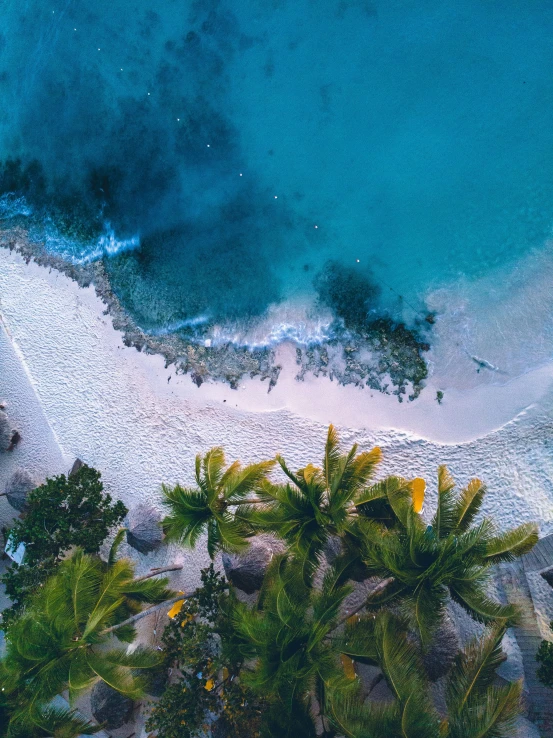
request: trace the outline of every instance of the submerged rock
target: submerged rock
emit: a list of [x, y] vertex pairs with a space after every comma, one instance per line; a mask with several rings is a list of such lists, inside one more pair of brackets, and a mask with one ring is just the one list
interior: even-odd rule
[[145, 505], [138, 505], [130, 515], [130, 523], [127, 533], [127, 543], [141, 553], [146, 554], [156, 549], [161, 545], [163, 536], [161, 526], [161, 522], [159, 514], [155, 508]]
[[19, 512], [23, 512], [27, 504], [27, 497], [29, 493], [38, 486], [38, 482], [31, 473], [24, 469], [17, 469], [10, 478], [7, 483], [5, 489], [5, 494], [10, 505]]
[[227, 578], [231, 584], [247, 594], [251, 594], [260, 589], [262, 584], [265, 573], [274, 555], [284, 552], [284, 545], [278, 540], [263, 536], [259, 536], [253, 539], [248, 549], [243, 554], [223, 554], [222, 559]]
[[108, 729], [116, 729], [124, 725], [131, 719], [133, 707], [133, 702], [130, 698], [126, 697], [110, 687], [105, 682], [100, 681], [93, 688], [90, 701], [92, 715], [100, 723], [104, 723]]

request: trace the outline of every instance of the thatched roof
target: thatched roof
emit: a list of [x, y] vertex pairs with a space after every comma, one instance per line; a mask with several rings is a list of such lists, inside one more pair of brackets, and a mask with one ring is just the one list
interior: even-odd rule
[[26, 470], [20, 468], [15, 471], [8, 481], [5, 488], [5, 493], [9, 503], [12, 507], [21, 512], [25, 509], [27, 496], [29, 492], [37, 487], [38, 483], [34, 476]]

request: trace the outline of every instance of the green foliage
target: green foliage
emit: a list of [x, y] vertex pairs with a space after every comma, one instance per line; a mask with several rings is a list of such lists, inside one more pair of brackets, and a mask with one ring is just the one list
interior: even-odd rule
[[93, 735], [101, 729], [99, 725], [92, 723], [79, 715], [75, 710], [59, 707], [38, 707], [32, 712], [33, 723], [28, 722], [23, 725], [12, 722], [11, 718], [13, 713], [6, 699], [2, 696], [0, 700], [0, 738], [78, 738], [82, 735]]
[[262, 717], [267, 711], [267, 704], [255, 697], [239, 678], [242, 658], [236, 648], [229, 611], [231, 598], [224, 578], [211, 567], [202, 571], [202, 586], [184, 601], [181, 610], [171, 621], [165, 630], [162, 638], [165, 658], [163, 666], [165, 671], [171, 669], [181, 674], [165, 691], [159, 701], [152, 704], [147, 729], [167, 738], [190, 738], [209, 734], [209, 723], [215, 716], [223, 727], [226, 738], [245, 738], [260, 735]]
[[294, 554], [300, 558], [315, 561], [330, 537], [334, 535], [340, 536], [348, 541], [358, 535], [355, 505], [381, 458], [380, 449], [375, 448], [371, 451], [357, 454], [357, 444], [347, 453], [341, 452], [337, 430], [331, 425], [328, 431], [321, 468], [309, 464], [295, 473], [291, 472], [282, 457], [276, 457], [280, 467], [291, 483], [285, 484], [273, 484], [264, 482], [258, 496], [265, 504], [260, 511], [252, 513], [252, 518], [259, 527], [272, 532], [284, 539]]
[[145, 684], [144, 671], [159, 664], [160, 658], [156, 651], [139, 648], [128, 654], [115, 638], [132, 642], [134, 634], [128, 627], [111, 633], [108, 629], [140, 611], [144, 602], [156, 603], [165, 601], [172, 593], [166, 589], [166, 580], [154, 579], [134, 580], [134, 565], [125, 559], [106, 564], [78, 548], [73, 555], [60, 563], [57, 570], [37, 592], [30, 596], [23, 614], [12, 622], [7, 632], [6, 653], [0, 662], [0, 685], [9, 703], [12, 725], [29, 730], [36, 726], [46, 706], [54, 696], [68, 690], [71, 702], [100, 679], [134, 700], [144, 694]]
[[[248, 545], [248, 539], [255, 531], [249, 521], [247, 502], [248, 495], [257, 490], [275, 463], [271, 461], [252, 464], [243, 468], [237, 460], [225, 471], [225, 456], [222, 448], [213, 448], [202, 458], [199, 454], [196, 458], [196, 475], [197, 489], [182, 488], [179, 484], [173, 488], [163, 486], [164, 502], [170, 511], [163, 521], [163, 528], [168, 540], [194, 547], [202, 534], [207, 533], [207, 548], [212, 560], [217, 551], [236, 552], [243, 551]], [[239, 512], [234, 513], [228, 508], [246, 504]]]
[[339, 624], [341, 606], [352, 588], [342, 583], [342, 569], [340, 564], [330, 568], [325, 575], [320, 589], [314, 587], [312, 580], [306, 583], [304, 569], [297, 560], [275, 557], [267, 574], [256, 604], [250, 607], [240, 602], [235, 603], [233, 617], [235, 629], [242, 642], [239, 647], [245, 659], [256, 666], [243, 671], [243, 680], [257, 693], [282, 702], [285, 710], [289, 709], [296, 698], [304, 702], [317, 684], [336, 689], [347, 686], [340, 660], [340, 651], [334, 648], [328, 638]]
[[[538, 668], [537, 673], [538, 678], [545, 686], [553, 688], [553, 642], [543, 640], [540, 645], [537, 653], [536, 658], [540, 665]], [[550, 625], [553, 632], [553, 620]]]
[[445, 467], [440, 467], [438, 477], [438, 502], [432, 525], [427, 526], [411, 506], [406, 484], [394, 478], [381, 482], [366, 494], [364, 505], [368, 507], [378, 501], [381, 505], [379, 523], [365, 524], [364, 561], [369, 572], [381, 578], [390, 580], [386, 587], [368, 598], [367, 605], [376, 609], [398, 603], [409, 617], [423, 644], [428, 644], [450, 596], [476, 620], [487, 623], [497, 620], [514, 621], [518, 613], [514, 605], [503, 605], [488, 598], [487, 590], [492, 565], [500, 561], [508, 561], [530, 550], [537, 540], [537, 526], [525, 524], [499, 535], [490, 520], [484, 519], [476, 525], [472, 525], [484, 498], [485, 488], [479, 480], [472, 480], [466, 489], [455, 495], [453, 479]]
[[[368, 629], [374, 655], [371, 661], [380, 667], [395, 699], [392, 704], [369, 700], [363, 703], [355, 693], [336, 693], [331, 696], [331, 719], [340, 733], [349, 738], [505, 738], [516, 735], [515, 721], [522, 711], [522, 681], [498, 687], [494, 685], [496, 670], [505, 657], [501, 649], [501, 643], [505, 630], [503, 625], [496, 625], [487, 631], [482, 638], [476, 639], [460, 652], [446, 682], [446, 715], [442, 720], [430, 698], [431, 692], [415, 645], [407, 638], [401, 620], [389, 613], [381, 612], [375, 620], [366, 620], [363, 636], [366, 642]], [[355, 635], [345, 632], [344, 641], [355, 640]], [[355, 655], [357, 645], [351, 649]]]
[[80, 547], [87, 553], [96, 553], [112, 528], [120, 523], [127, 513], [127, 509], [121, 501], [113, 503], [110, 494], [104, 494], [99, 472], [85, 465], [71, 477], [62, 475], [49, 480], [29, 493], [27, 500], [28, 506], [22, 519], [16, 520], [10, 531], [11, 539], [15, 548], [22, 542], [26, 547], [25, 559], [22, 565], [13, 564], [2, 580], [6, 587], [6, 592], [15, 605], [10, 610], [4, 612], [4, 622], [9, 622], [32, 592], [54, 572], [64, 554], [72, 547]]

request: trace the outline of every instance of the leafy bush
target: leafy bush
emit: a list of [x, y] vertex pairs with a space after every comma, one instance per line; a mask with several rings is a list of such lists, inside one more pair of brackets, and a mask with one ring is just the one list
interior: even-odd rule
[[54, 571], [64, 554], [72, 547], [80, 547], [87, 553], [96, 553], [112, 528], [121, 523], [128, 511], [121, 501], [113, 503], [110, 494], [104, 494], [100, 473], [94, 469], [85, 465], [72, 476], [61, 475], [51, 479], [29, 493], [27, 500], [28, 505], [24, 517], [16, 521], [9, 533], [15, 549], [22, 542], [26, 547], [25, 559], [22, 565], [13, 564], [2, 580], [6, 587], [6, 592], [14, 603], [13, 607], [3, 613], [4, 623], [9, 622], [24, 603], [27, 596], [46, 580]]
[[184, 601], [181, 609], [166, 628], [162, 638], [165, 656], [164, 668], [179, 673], [177, 680], [165, 690], [159, 702], [152, 705], [146, 730], [155, 731], [165, 738], [190, 738], [209, 734], [209, 723], [216, 719], [225, 738], [246, 738], [260, 735], [261, 718], [268, 707], [255, 698], [240, 682], [238, 675], [242, 661], [233, 642], [233, 629], [229, 613], [230, 596], [226, 580], [211, 566], [201, 572], [202, 586]]
[[[536, 655], [536, 659], [540, 664], [537, 673], [538, 679], [546, 686], [553, 688], [553, 642], [543, 640]], [[550, 626], [553, 631], [553, 620], [550, 625]]]

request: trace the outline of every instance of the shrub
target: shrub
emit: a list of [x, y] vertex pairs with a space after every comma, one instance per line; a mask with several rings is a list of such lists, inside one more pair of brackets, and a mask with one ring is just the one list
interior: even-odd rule
[[13, 607], [3, 613], [4, 622], [9, 621], [24, 603], [27, 596], [40, 585], [53, 573], [64, 554], [72, 547], [81, 547], [87, 553], [97, 553], [102, 543], [112, 528], [121, 523], [128, 511], [121, 501], [113, 503], [110, 494], [104, 494], [100, 473], [94, 469], [85, 465], [72, 476], [61, 475], [49, 480], [29, 493], [27, 510], [23, 518], [16, 521], [9, 533], [14, 548], [23, 542], [26, 547], [25, 557], [22, 565], [13, 564], [2, 580], [6, 587], [6, 592], [14, 603]]

